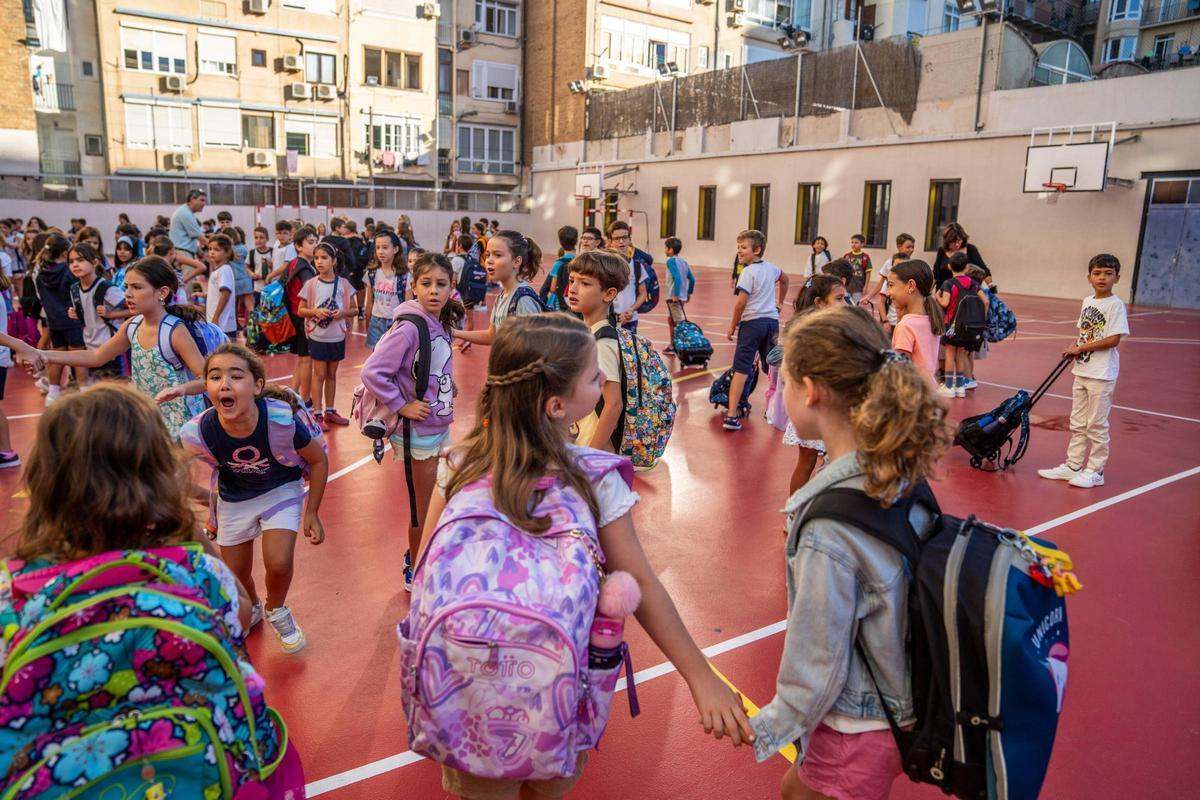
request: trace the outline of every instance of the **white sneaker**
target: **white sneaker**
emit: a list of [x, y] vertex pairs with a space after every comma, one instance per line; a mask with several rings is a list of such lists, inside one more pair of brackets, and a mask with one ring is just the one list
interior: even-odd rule
[[296, 623], [290, 609], [284, 605], [266, 612], [266, 617], [280, 641], [282, 649], [288, 653], [294, 653], [302, 649], [306, 645], [306, 640], [302, 631]]
[[250, 620], [246, 633], [248, 634], [254, 627], [261, 623], [264, 617], [264, 605], [262, 600], [259, 600], [252, 605]]
[[44, 399], [44, 407], [47, 408], [51, 407], [59, 398], [62, 395], [60, 394], [47, 393]]
[[35, 386], [41, 395], [46, 395], [49, 390], [49, 382], [46, 376], [38, 378], [35, 382]]
[[1089, 469], [1084, 469], [1069, 481], [1069, 485], [1080, 488], [1093, 488], [1103, 486], [1105, 481], [1102, 473], [1098, 473]]
[[960, 385], [954, 388], [955, 398], [966, 398], [966, 388], [964, 385]]
[[952, 398], [957, 397], [956, 390], [952, 387], [948, 386], [944, 384], [940, 384], [936, 390], [937, 394], [943, 397]]
[[1044, 469], [1038, 470], [1038, 475], [1043, 478], [1054, 480], [1072, 481], [1080, 474], [1081, 470], [1077, 470], [1070, 468], [1065, 462], [1056, 467], [1051, 469]]

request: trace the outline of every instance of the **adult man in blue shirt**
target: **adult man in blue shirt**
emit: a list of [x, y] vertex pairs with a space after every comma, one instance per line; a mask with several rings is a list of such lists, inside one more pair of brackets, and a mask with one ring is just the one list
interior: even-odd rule
[[207, 203], [206, 192], [194, 188], [187, 195], [186, 202], [175, 210], [171, 218], [169, 230], [169, 236], [176, 249], [185, 252], [194, 259], [197, 255], [200, 248], [207, 245], [207, 238], [204, 234], [198, 215], [202, 212]]

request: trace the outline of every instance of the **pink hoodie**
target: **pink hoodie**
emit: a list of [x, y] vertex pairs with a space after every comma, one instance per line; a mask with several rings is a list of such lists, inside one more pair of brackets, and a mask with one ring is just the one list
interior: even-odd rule
[[[414, 364], [419, 352], [419, 336], [413, 325], [406, 322], [392, 325], [379, 341], [364, 365], [361, 374], [362, 384], [394, 413], [416, 397]], [[418, 435], [438, 434], [448, 429], [453, 419], [452, 340], [438, 320], [426, 312], [417, 300], [409, 300], [398, 306], [393, 316], [416, 315], [424, 320], [429, 332], [431, 344], [431, 360], [429, 382], [423, 400], [431, 405], [431, 414], [422, 422], [413, 421], [413, 432]]]

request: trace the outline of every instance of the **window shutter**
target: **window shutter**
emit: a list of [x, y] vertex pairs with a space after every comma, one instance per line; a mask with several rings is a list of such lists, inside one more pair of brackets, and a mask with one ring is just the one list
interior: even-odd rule
[[202, 145], [210, 147], [226, 147], [237, 148], [240, 144], [239, 128], [240, 120], [240, 114], [237, 108], [221, 107], [202, 107], [201, 113]]
[[511, 90], [513, 94], [513, 100], [518, 99], [517, 90], [517, 69], [515, 65], [503, 64], [490, 64], [489, 77], [490, 85], [500, 88], [506, 88]]
[[126, 140], [126, 146], [131, 147], [148, 148], [152, 146], [151, 135], [150, 112], [152, 107], [144, 104], [126, 103], [125, 108]]
[[488, 62], [476, 60], [472, 65], [471, 86], [470, 96], [477, 98], [486, 98], [488, 81]]
[[202, 32], [198, 34], [198, 51], [200, 60], [231, 64], [236, 64], [236, 38], [230, 36], [213, 34]]
[[159, 57], [168, 57], [174, 60], [182, 60], [186, 62], [186, 37], [182, 34], [154, 32], [155, 45], [154, 54]]
[[331, 158], [337, 155], [336, 135], [337, 129], [334, 123], [319, 122], [313, 124], [313, 152], [315, 156]]

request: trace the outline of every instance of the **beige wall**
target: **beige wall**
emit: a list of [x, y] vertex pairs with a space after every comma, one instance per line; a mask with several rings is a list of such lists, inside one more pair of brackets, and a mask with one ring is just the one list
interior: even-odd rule
[[[458, 185], [468, 185], [478, 188], [491, 186], [502, 187], [523, 183], [521, 166], [530, 160], [524, 156], [522, 121], [522, 112], [508, 113], [502, 101], [475, 98], [471, 94], [475, 61], [514, 65], [518, 76], [519, 102], [528, 101], [531, 82], [541, 92], [549, 93], [553, 84], [551, 80], [540, 81], [535, 76], [547, 75], [554, 70], [553, 58], [569, 58], [562, 47], [554, 51], [555, 42], [548, 37], [538, 37], [539, 53], [534, 70], [522, 71], [523, 52], [530, 41], [529, 31], [543, 24], [537, 15], [548, 10], [545, 5], [540, 7], [522, 1], [518, 5], [518, 38], [478, 31], [475, 45], [458, 51], [455, 57], [455, 115], [460, 118], [452, 128], [452, 172]], [[458, 125], [480, 125], [515, 129], [515, 157], [518, 165], [513, 174], [459, 172], [457, 165]], [[474, 0], [456, 0], [457, 25], [462, 28], [474, 25]], [[459, 70], [466, 70], [467, 79], [464, 93], [457, 93]], [[558, 98], [568, 96], [565, 77], [557, 88]], [[559, 45], [572, 40], [568, 38], [557, 41]], [[538, 96], [539, 101], [545, 104], [547, 98]], [[579, 30], [572, 24], [572, 31]]]

